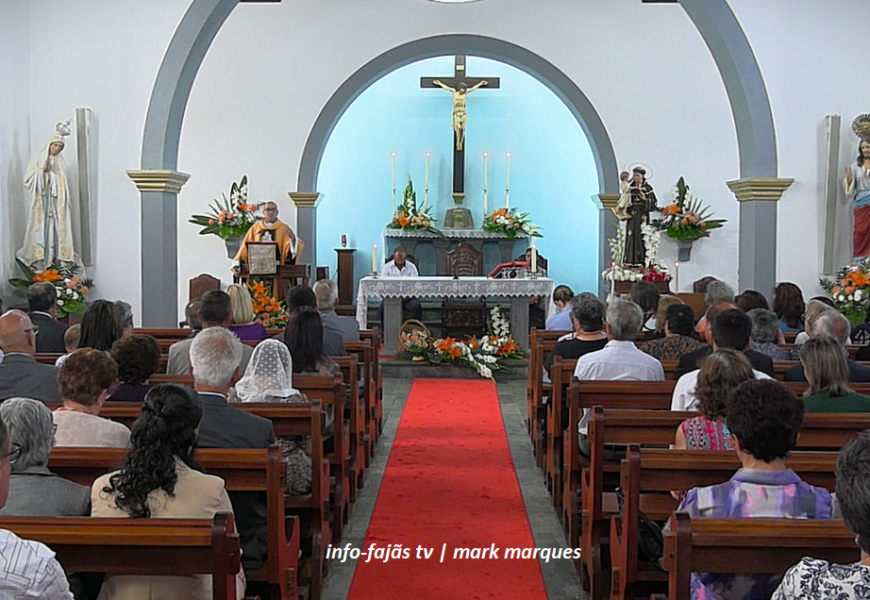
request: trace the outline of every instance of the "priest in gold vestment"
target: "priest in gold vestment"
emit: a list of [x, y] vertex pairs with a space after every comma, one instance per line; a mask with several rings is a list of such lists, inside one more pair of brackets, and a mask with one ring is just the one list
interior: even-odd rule
[[278, 219], [278, 208], [275, 202], [267, 202], [263, 207], [264, 219], [252, 225], [246, 234], [233, 263], [233, 270], [238, 271], [242, 263], [247, 264], [248, 260], [247, 242], [277, 242], [280, 254], [278, 258], [281, 264], [295, 264], [296, 259], [304, 247], [304, 243], [298, 239], [293, 231], [289, 226]]

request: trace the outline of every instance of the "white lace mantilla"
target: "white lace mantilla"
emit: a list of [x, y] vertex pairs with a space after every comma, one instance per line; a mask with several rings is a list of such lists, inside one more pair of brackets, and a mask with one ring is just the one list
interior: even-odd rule
[[525, 279], [495, 279], [484, 277], [466, 277], [455, 279], [446, 276], [412, 277], [382, 277], [374, 278], [370, 276], [360, 280], [357, 301], [357, 320], [364, 329], [366, 321], [367, 297], [392, 298], [443, 298], [492, 296], [509, 297], [535, 297], [544, 296], [550, 298], [554, 290], [554, 281], [549, 278]]
[[[506, 234], [499, 232], [491, 232], [478, 229], [442, 229], [445, 238], [452, 239], [491, 239], [495, 240], [522, 239], [528, 237], [524, 234], [519, 234], [514, 238], [509, 238]], [[440, 236], [425, 230], [419, 230], [385, 229], [383, 234], [385, 238], [423, 239], [430, 240], [438, 239]]]

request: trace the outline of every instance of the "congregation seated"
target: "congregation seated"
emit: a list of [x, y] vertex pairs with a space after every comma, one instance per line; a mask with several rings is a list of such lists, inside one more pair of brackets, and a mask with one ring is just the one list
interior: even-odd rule
[[59, 368], [71, 353], [78, 349], [81, 333], [81, 325], [76, 323], [67, 328], [63, 339], [64, 341], [65, 353], [58, 357], [54, 365]]
[[115, 343], [110, 354], [117, 364], [119, 385], [113, 388], [108, 399], [110, 401], [142, 402], [151, 387], [147, 382], [160, 368], [161, 352], [157, 341], [153, 336], [138, 334], [126, 335]]
[[338, 364], [329, 357], [325, 350], [324, 339], [326, 333], [323, 328], [317, 311], [308, 307], [299, 307], [289, 321], [284, 333], [284, 342], [288, 348], [292, 357], [294, 373], [301, 375], [317, 375], [335, 377], [341, 377], [341, 370]]
[[[686, 374], [698, 369], [701, 361], [718, 348], [727, 347], [743, 352], [747, 357], [755, 370], [773, 377], [774, 373], [773, 362], [770, 358], [754, 351], [749, 348], [751, 336], [751, 320], [731, 303], [720, 301], [712, 304], [706, 311], [703, 335], [707, 345], [700, 348], [681, 357], [675, 372], [675, 377], [678, 381]], [[726, 312], [730, 314], [719, 323], [715, 323], [719, 314]]]
[[755, 308], [746, 312], [752, 323], [750, 349], [766, 356], [775, 361], [784, 361], [791, 360], [789, 352], [777, 345], [781, 341], [782, 335], [776, 315], [773, 311], [762, 308]]
[[[680, 302], [668, 304], [664, 315], [659, 318], [664, 330], [664, 337], [644, 342], [640, 350], [660, 360], [679, 360], [682, 356], [698, 350], [703, 347], [702, 343], [694, 337], [694, 311], [687, 305]], [[662, 302], [668, 297], [663, 297]]]
[[64, 335], [68, 327], [56, 319], [57, 299], [57, 292], [55, 286], [48, 282], [41, 282], [30, 285], [27, 290], [28, 315], [32, 323], [40, 330], [36, 340], [36, 353], [61, 353], [65, 352]]
[[573, 329], [573, 324], [571, 320], [571, 301], [574, 297], [573, 291], [567, 285], [558, 285], [554, 290], [552, 299], [558, 313], [546, 319], [545, 327], [548, 330], [560, 331]]
[[238, 284], [229, 285], [226, 291], [231, 300], [232, 308], [232, 322], [227, 328], [231, 331], [241, 340], [258, 342], [266, 338], [266, 328], [260, 323], [255, 321], [256, 315], [253, 309], [253, 300], [246, 286]]
[[[203, 416], [202, 401], [190, 387], [173, 384], [161, 384], [153, 388], [145, 398], [140, 418], [133, 425], [132, 444], [119, 469], [95, 480], [91, 489], [92, 518], [213, 518], [216, 513], [234, 512], [222, 478], [204, 473], [196, 459], [197, 429]], [[148, 600], [155, 597], [164, 600], [209, 600], [213, 597], [211, 577], [207, 575], [175, 576], [147, 576], [109, 575], [105, 581], [98, 600]], [[243, 598], [245, 588], [244, 575], [241, 570], [236, 578], [237, 598]]]
[[773, 297], [773, 310], [776, 314], [778, 318], [781, 331], [785, 333], [799, 333], [804, 331], [804, 326], [802, 321], [802, 317], [807, 308], [804, 302], [802, 292], [798, 286], [792, 283], [784, 282], [777, 285], [774, 290]]
[[[736, 308], [736, 297], [733, 288], [726, 283], [717, 279], [712, 279], [703, 286], [705, 305], [708, 307], [724, 303]], [[705, 314], [698, 322], [697, 330], [703, 337], [706, 331], [707, 327], [711, 322]]]
[[[689, 490], [677, 511], [695, 518], [771, 518], [830, 519], [832, 515], [832, 496], [827, 490], [809, 485], [786, 466], [786, 458], [796, 444], [804, 413], [803, 402], [779, 382], [752, 380], [740, 385], [730, 394], [726, 403], [726, 423], [742, 466], [727, 483]], [[691, 579], [692, 597], [737, 600], [768, 598], [779, 582], [779, 578], [766, 575], [693, 573]]]
[[[642, 339], [646, 342], [661, 339], [666, 337], [665, 328], [667, 317], [667, 311], [670, 306], [675, 305], [683, 305], [684, 303], [680, 298], [670, 295], [664, 295], [660, 297], [656, 313], [656, 324], [654, 330], [645, 332]], [[691, 336], [698, 340], [697, 334], [692, 331]], [[694, 311], [692, 311], [692, 325], [694, 328]]]
[[[825, 306], [816, 317], [807, 321], [809, 338], [814, 339], [825, 337], [833, 338], [845, 355], [851, 329], [851, 325], [847, 318], [836, 310]], [[858, 363], [847, 358], [848, 382], [852, 383], [861, 382], [870, 382], [870, 367]], [[807, 382], [803, 365], [796, 365], [786, 370], [784, 374], [784, 382]]]
[[194, 298], [188, 302], [184, 309], [185, 321], [180, 325], [190, 328], [191, 332], [188, 337], [192, 338], [199, 332], [202, 330], [202, 324], [200, 320], [201, 298]]
[[359, 324], [356, 319], [338, 315], [335, 310], [338, 297], [338, 290], [336, 285], [331, 279], [321, 279], [316, 282], [313, 288], [316, 298], [317, 307], [322, 323], [325, 332], [330, 331], [340, 335], [343, 342], [360, 342]]
[[845, 445], [838, 455], [836, 467], [836, 493], [839, 512], [845, 525], [855, 536], [855, 542], [860, 549], [860, 562], [843, 565], [830, 563], [824, 560], [805, 557], [796, 565], [787, 571], [771, 600], [816, 600], [822, 598], [862, 599], [867, 597], [870, 589], [870, 491], [867, 484], [870, 479], [870, 432], [865, 431]]
[[697, 384], [694, 394], [697, 402], [695, 407], [702, 414], [683, 421], [676, 432], [675, 445], [677, 449], [722, 451], [734, 449], [725, 421], [728, 394], [741, 384], [755, 378], [751, 365], [743, 354], [729, 348], [723, 348], [714, 352], [703, 361], [697, 379]]
[[835, 339], [828, 337], [810, 339], [800, 350], [801, 362], [805, 376], [810, 385], [804, 394], [804, 401], [806, 412], [839, 413], [851, 413], [870, 412], [870, 397], [853, 391], [848, 387], [849, 375], [849, 368], [842, 348]]
[[571, 322], [573, 333], [559, 340], [545, 358], [543, 364], [545, 370], [549, 376], [554, 361], [557, 356], [567, 359], [577, 359], [586, 354], [603, 349], [609, 340], [603, 330], [605, 307], [593, 293], [585, 292], [572, 298], [568, 312]]
[[[288, 293], [286, 301], [288, 309], [291, 313], [290, 318], [290, 322], [300, 311], [309, 309], [317, 311], [317, 298], [312, 288], [304, 285], [299, 285], [292, 287]], [[341, 334], [331, 329], [327, 331], [320, 322], [323, 330], [322, 339], [322, 345], [324, 353], [328, 356], [346, 356], [347, 354]], [[287, 335], [288, 325], [284, 333], [280, 336], [284, 343], [289, 345]]]
[[[743, 353], [751, 364], [756, 379], [771, 379], [773, 374], [773, 362], [767, 357], [748, 350], [752, 325], [749, 317], [736, 308], [731, 308], [718, 312], [716, 306], [734, 306], [719, 304], [708, 309], [707, 317], [712, 324], [705, 333], [712, 344], [682, 357], [679, 364], [681, 367], [690, 357], [701, 356], [694, 364], [699, 364], [713, 352], [727, 348]], [[697, 400], [695, 393], [700, 370], [697, 368], [679, 377], [673, 391], [671, 409], [676, 411], [697, 410]], [[755, 365], [760, 362], [764, 370]]]
[[58, 369], [53, 366], [38, 363], [35, 358], [37, 330], [26, 313], [13, 309], [0, 316], [0, 349], [5, 356], [0, 366], [0, 401], [15, 397], [24, 397], [31, 398], [44, 402], [59, 402], [61, 398], [58, 390], [57, 379]]
[[120, 300], [113, 302], [117, 310], [120, 324], [121, 324], [122, 336], [124, 336], [132, 334], [134, 330], [134, 320], [132, 306], [127, 302]]
[[[229, 402], [276, 403], [307, 403], [309, 398], [292, 387], [293, 363], [291, 354], [286, 345], [276, 340], [263, 340], [254, 350], [252, 358], [244, 375], [229, 392], [228, 397]], [[292, 495], [300, 495], [310, 493], [311, 489], [312, 463], [309, 452], [311, 440], [310, 436], [278, 437], [286, 464], [287, 494]]]
[[90, 514], [90, 489], [51, 473], [47, 466], [51, 450], [54, 445], [55, 429], [51, 411], [41, 402], [27, 398], [11, 398], [0, 404], [0, 417], [6, 425], [13, 446], [18, 452], [12, 465], [9, 481], [9, 494], [6, 504], [0, 511], [0, 516], [19, 516], [64, 517], [86, 516]]
[[641, 328], [646, 340], [646, 334], [654, 334], [657, 326], [657, 314], [660, 295], [655, 285], [651, 282], [644, 281], [634, 282], [631, 288], [630, 295], [631, 301], [640, 307], [644, 316], [643, 323]]
[[[229, 389], [240, 379], [240, 363], [244, 346], [236, 336], [223, 327], [208, 327], [189, 342], [189, 354], [194, 385], [202, 401], [202, 418], [199, 424], [198, 448], [267, 448], [276, 443], [272, 422], [268, 420], [231, 406], [227, 398]], [[259, 569], [266, 560], [268, 542], [266, 504], [264, 495], [257, 492], [233, 492], [230, 496], [236, 512], [236, 523], [243, 552], [242, 563], [245, 569]], [[204, 295], [203, 301], [204, 307], [207, 301]]]
[[[0, 561], [3, 565], [3, 576], [0, 580], [0, 595], [4, 598], [43, 598], [55, 600], [73, 600], [68, 580], [54, 553], [42, 543], [23, 539], [8, 530], [0, 529]], [[0, 509], [7, 503], [10, 490], [11, 465], [16, 462], [21, 449], [12, 446], [12, 440], [5, 424], [0, 417]]]
[[747, 314], [752, 310], [758, 309], [769, 310], [769, 305], [767, 300], [763, 294], [755, 290], [746, 290], [735, 298], [735, 303], [738, 308]]
[[113, 344], [124, 335], [123, 328], [119, 313], [115, 303], [105, 300], [97, 300], [89, 305], [82, 317], [81, 326], [81, 333], [78, 348], [88, 348], [105, 352], [110, 352]]
[[[607, 308], [605, 329], [608, 341], [603, 349], [586, 354], [578, 359], [574, 375], [578, 380], [649, 381], [664, 381], [664, 372], [661, 362], [638, 349], [635, 340], [644, 321], [644, 314], [638, 305], [632, 302], [618, 299], [610, 303]], [[584, 413], [578, 425], [580, 453], [589, 457], [590, 447], [587, 437], [587, 429], [591, 411], [584, 407]]]
[[89, 348], [82, 348], [71, 354], [60, 369], [57, 380], [63, 405], [54, 411], [53, 419], [56, 426], [55, 441], [57, 446], [113, 447], [125, 448], [130, 446], [130, 430], [123, 425], [98, 416], [117, 378], [118, 370], [117, 364], [107, 353]]
[[[812, 298], [807, 302], [803, 320], [804, 330], [796, 335], [794, 341], [794, 346], [792, 349], [792, 360], [799, 360], [799, 346], [807, 342], [811, 337], [810, 333], [811, 327], [811, 323], [820, 315], [828, 309], [836, 309], [833, 302], [830, 298], [822, 296], [817, 296]], [[851, 344], [851, 338], [846, 343]]]
[[[232, 323], [232, 302], [228, 294], [219, 290], [212, 290], [204, 294], [200, 302], [199, 318], [201, 322], [203, 331], [212, 328], [221, 328], [225, 329]], [[189, 338], [172, 344], [169, 349], [166, 373], [172, 375], [189, 375], [191, 366], [190, 351], [192, 343], [195, 338]], [[242, 353], [240, 366], [242, 370], [246, 368], [252, 353], [252, 348], [240, 344]]]

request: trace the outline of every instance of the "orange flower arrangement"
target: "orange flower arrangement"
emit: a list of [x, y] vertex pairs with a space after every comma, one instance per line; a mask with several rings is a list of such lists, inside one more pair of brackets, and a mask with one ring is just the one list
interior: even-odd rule
[[57, 270], [53, 269], [47, 269], [41, 272], [34, 273], [32, 280], [34, 283], [43, 282], [49, 282], [49, 283], [61, 280], [62, 278], [60, 274]]
[[870, 298], [870, 260], [863, 259], [855, 263], [851, 263], [839, 270], [836, 279], [819, 279], [820, 286], [828, 292], [836, 308], [848, 318], [853, 327], [864, 323], [867, 312], [867, 305]]
[[281, 304], [274, 298], [269, 295], [267, 287], [264, 282], [259, 281], [252, 284], [249, 283], [249, 288], [252, 292], [253, 310], [257, 317], [257, 321], [268, 328], [285, 328], [289, 317], [288, 313]]

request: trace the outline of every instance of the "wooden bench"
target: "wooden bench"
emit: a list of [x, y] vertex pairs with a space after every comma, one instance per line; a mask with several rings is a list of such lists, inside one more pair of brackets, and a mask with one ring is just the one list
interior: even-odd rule
[[527, 423], [528, 431], [532, 439], [533, 450], [538, 466], [544, 469], [546, 449], [545, 445], [546, 417], [543, 396], [550, 393], [551, 385], [543, 382], [544, 372], [543, 361], [556, 344], [559, 337], [567, 333], [566, 331], [549, 331], [532, 328], [530, 337], [529, 375], [527, 385]]
[[231, 513], [218, 513], [211, 519], [148, 519], [68, 517], [0, 517], [0, 528], [11, 531], [22, 538], [40, 542], [51, 548], [66, 572], [96, 572], [108, 574], [182, 576], [198, 574], [212, 575], [213, 600], [237, 600], [235, 579], [240, 567], [240, 544]]
[[[611, 515], [609, 544], [612, 571], [610, 600], [627, 600], [640, 596], [647, 596], [650, 591], [663, 586], [667, 580], [666, 574], [638, 558], [638, 526], [640, 510], [655, 521], [664, 522], [680, 503], [669, 494], [671, 490], [685, 491], [692, 488], [719, 484], [728, 481], [742, 465], [734, 452], [641, 449], [637, 444], [628, 445], [620, 470], [620, 487], [624, 494], [624, 505], [620, 514]], [[808, 483], [834, 492], [837, 452], [793, 452], [786, 464]]]
[[[602, 547], [610, 531], [609, 520], [617, 511], [613, 493], [605, 494], [605, 486], [614, 487], [615, 474], [618, 470], [615, 462], [605, 462], [604, 444], [642, 444], [665, 447], [673, 443], [676, 430], [681, 422], [698, 413], [648, 410], [609, 410], [596, 405], [593, 409], [588, 429], [590, 449], [589, 467], [582, 470], [580, 492], [582, 533], [579, 546], [583, 549], [581, 564], [594, 598], [603, 593], [609, 581], [601, 560]], [[868, 427], [870, 415], [858, 414], [811, 414], [805, 416], [797, 448], [806, 449], [838, 450], [846, 443]], [[576, 515], [570, 515], [570, 519], [576, 520]]]
[[549, 401], [546, 405], [544, 413], [546, 425], [545, 444], [545, 480], [558, 513], [562, 504], [563, 488], [562, 476], [564, 466], [563, 453], [563, 435], [564, 431], [563, 418], [563, 408], [570, 383], [573, 377], [577, 361], [576, 359], [564, 359], [560, 357], [555, 357], [551, 371], [552, 379]]
[[368, 466], [370, 459], [374, 454], [374, 450], [379, 436], [383, 412], [380, 400], [378, 359], [370, 338], [359, 342], [345, 342], [345, 348], [348, 354], [356, 357], [360, 365], [360, 378], [362, 382], [362, 397], [364, 408], [364, 430], [363, 441], [365, 448], [365, 466]]
[[[688, 515], [676, 513], [670, 518], [670, 530], [665, 533], [664, 565], [668, 573], [669, 600], [690, 600], [690, 573], [722, 573], [783, 574], [806, 555], [840, 564], [852, 564], [860, 559], [859, 550], [854, 541], [854, 536], [840, 520], [774, 519], [749, 518], [745, 519], [691, 519]], [[654, 600], [665, 599], [663, 595], [653, 595]]]
[[[373, 388], [372, 392], [369, 397], [369, 402], [373, 404], [371, 410], [375, 425], [371, 452], [373, 456], [374, 446], [383, 429], [383, 382], [379, 362], [379, 354], [380, 344], [378, 336], [374, 330], [360, 330], [360, 339], [363, 344], [368, 343], [367, 356], [365, 360], [366, 368], [369, 372], [368, 377]], [[345, 348], [350, 351], [346, 343]]]
[[348, 463], [349, 491], [350, 504], [356, 502], [356, 491], [363, 486], [366, 466], [368, 457], [365, 440], [366, 434], [366, 412], [365, 399], [360, 397], [359, 375], [360, 365], [355, 354], [344, 357], [334, 357], [335, 362], [340, 366], [342, 373], [342, 380], [346, 383], [347, 395], [345, 409], [345, 417], [348, 423], [349, 443], [348, 449], [349, 459]]

